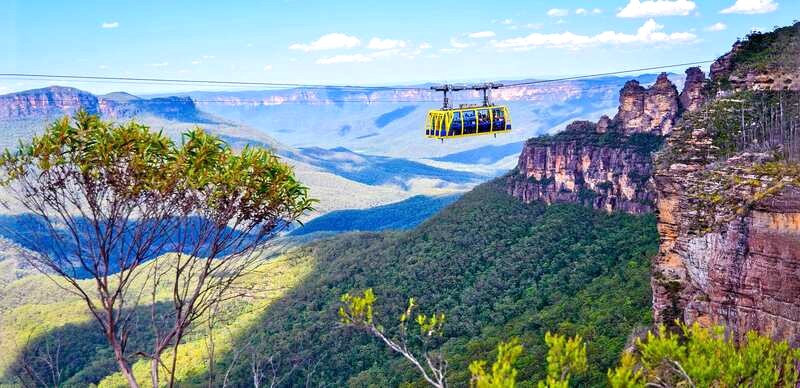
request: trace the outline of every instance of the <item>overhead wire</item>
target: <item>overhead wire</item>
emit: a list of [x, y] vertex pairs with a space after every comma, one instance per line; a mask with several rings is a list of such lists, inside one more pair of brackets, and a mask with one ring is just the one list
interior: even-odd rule
[[[154, 78], [142, 77], [122, 77], [64, 74], [24, 73], [0, 73], [0, 78], [6, 78], [28, 80], [67, 80], [83, 82], [116, 83], [124, 83], [158, 85], [179, 85], [183, 86], [196, 85], [230, 86], [245, 87], [257, 87], [273, 89], [297, 88], [314, 89], [350, 90], [354, 91], [431, 90], [427, 87], [417, 86], [383, 86], [349, 85], [318, 84], [308, 83], [272, 82], [221, 80], [189, 79]], [[636, 72], [655, 70], [703, 64], [714, 62], [712, 60], [690, 62], [646, 67], [566, 77], [547, 79], [538, 79], [502, 84], [502, 88], [585, 79]]]
[[[292, 104], [313, 105], [328, 105], [342, 103], [363, 103], [367, 104], [390, 103], [441, 103], [441, 100], [433, 90], [423, 89], [421, 91], [432, 96], [430, 98], [412, 99], [389, 99], [378, 97], [355, 98], [345, 99], [330, 99], [322, 97], [319, 101], [288, 100], [276, 101], [271, 101], [269, 95], [262, 98], [220, 98], [213, 99], [195, 98], [188, 93], [179, 93], [160, 96], [154, 96], [143, 97], [138, 100], [151, 104], [170, 104], [175, 102], [168, 99], [172, 97], [189, 97], [195, 104], [228, 104], [259, 105], [266, 106]], [[575, 92], [589, 92], [597, 90], [610, 91], [617, 87], [621, 87], [624, 82], [619, 82], [587, 87], [576, 87]], [[548, 90], [542, 90], [533, 94], [527, 98], [515, 98], [509, 101], [534, 101], [538, 95], [552, 93]], [[55, 102], [73, 102], [75, 99], [59, 98], [49, 98], [48, 101]], [[114, 101], [110, 98], [98, 94], [97, 98]], [[477, 101], [481, 97], [472, 97]], [[551, 84], [552, 87], [560, 84]], [[118, 100], [123, 103], [126, 100]]]

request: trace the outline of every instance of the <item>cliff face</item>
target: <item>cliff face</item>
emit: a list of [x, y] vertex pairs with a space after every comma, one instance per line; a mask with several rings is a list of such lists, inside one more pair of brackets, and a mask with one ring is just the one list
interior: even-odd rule
[[[656, 211], [661, 242], [658, 256], [653, 259], [652, 279], [654, 322], [670, 326], [678, 321], [706, 325], [723, 324], [734, 338], [741, 339], [752, 329], [800, 347], [800, 139], [797, 135], [800, 110], [800, 23], [771, 33], [751, 35], [711, 65], [711, 80], [698, 68], [687, 69], [684, 87], [680, 94], [664, 74], [648, 89], [631, 80], [620, 92], [620, 107], [614, 118], [602, 117], [599, 122], [575, 122], [559, 135], [528, 140], [515, 170], [507, 178], [507, 192], [526, 202], [534, 201], [582, 203], [600, 209], [636, 213]], [[654, 154], [660, 143], [644, 139], [664, 139], [667, 145]]]
[[509, 178], [508, 193], [526, 202], [541, 200], [547, 203], [561, 202], [582, 203], [595, 208], [610, 211], [618, 210], [638, 214], [652, 211], [655, 199], [651, 180], [652, 166], [649, 152], [633, 147], [621, 146], [608, 146], [596, 144], [597, 136], [591, 133], [575, 132], [573, 138], [550, 142], [545, 140], [535, 139], [527, 142], [520, 157], [517, 168], [518, 173]]
[[194, 101], [188, 97], [169, 97], [145, 99], [130, 95], [123, 96], [119, 93], [99, 97], [87, 92], [75, 88], [55, 86], [4, 95], [0, 95], [0, 120], [19, 120], [49, 118], [65, 115], [70, 115], [83, 108], [90, 113], [99, 114], [112, 119], [124, 119], [146, 114], [169, 120], [192, 122], [204, 122], [203, 114], [196, 108]]
[[516, 169], [508, 178], [508, 193], [526, 202], [541, 200], [547, 203], [562, 202], [582, 203], [606, 211], [622, 211], [637, 214], [654, 211], [656, 195], [651, 177], [653, 170], [651, 154], [660, 144], [663, 136], [670, 133], [681, 111], [679, 95], [675, 87], [665, 74], [661, 74], [650, 88], [645, 88], [636, 81], [629, 81], [620, 92], [620, 108], [613, 119], [604, 116], [596, 123], [580, 121], [570, 124], [565, 131], [554, 136], [530, 139], [524, 146]]
[[[786, 82], [774, 82], [789, 74], [800, 74], [800, 27], [799, 23], [768, 34], [759, 34], [739, 43], [711, 66], [711, 81], [704, 81], [698, 76], [687, 77], [687, 92], [681, 95], [681, 104], [697, 111], [685, 115], [656, 159], [654, 178], [657, 195], [658, 230], [661, 236], [660, 253], [653, 261], [653, 309], [656, 322], [672, 326], [675, 320], [706, 325], [721, 324], [738, 340], [750, 330], [788, 341], [792, 346], [800, 346], [800, 165], [798, 161], [796, 127], [791, 123], [800, 120], [800, 108], [793, 101], [800, 101], [796, 78], [788, 77]], [[716, 90], [715, 97], [706, 102], [702, 90]], [[694, 89], [689, 86], [688, 77], [693, 79]]]
[[[708, 164], [702, 155], [656, 168], [655, 180], [658, 196], [658, 229], [661, 236], [660, 254], [653, 260], [653, 308], [656, 322], [672, 325], [676, 318], [689, 323], [724, 324], [736, 338], [742, 338], [747, 331], [754, 330], [781, 339], [788, 339], [792, 345], [800, 346], [800, 216], [800, 181], [798, 171], [773, 160], [770, 154], [745, 154]], [[696, 130], [689, 142], [697, 151], [712, 144], [703, 132]]]
[[99, 113], [98, 98], [89, 93], [74, 88], [53, 86], [48, 88], [31, 90], [23, 92], [4, 95], [0, 96], [0, 119], [8, 119], [12, 120], [55, 115], [71, 114], [82, 108], [91, 113]]

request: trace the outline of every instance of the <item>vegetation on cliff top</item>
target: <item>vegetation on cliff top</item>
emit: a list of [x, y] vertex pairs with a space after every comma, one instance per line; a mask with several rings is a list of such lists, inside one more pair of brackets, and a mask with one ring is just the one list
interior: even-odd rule
[[637, 133], [625, 136], [623, 133], [612, 130], [604, 133], [597, 133], [593, 127], [585, 130], [567, 130], [551, 135], [544, 135], [529, 139], [527, 144], [549, 145], [558, 144], [573, 143], [579, 146], [592, 146], [618, 148], [631, 149], [643, 155], [648, 155], [662, 147], [664, 138], [655, 134], [647, 133]]
[[735, 50], [731, 59], [734, 66], [733, 75], [742, 76], [753, 71], [761, 72], [780, 71], [796, 72], [800, 67], [800, 22], [796, 22], [794, 25], [778, 28], [770, 32], [752, 32], [743, 40], [739, 42], [739, 48]]

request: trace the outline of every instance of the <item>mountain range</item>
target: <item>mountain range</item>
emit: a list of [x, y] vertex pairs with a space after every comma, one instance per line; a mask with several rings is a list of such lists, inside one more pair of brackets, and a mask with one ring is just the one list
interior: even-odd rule
[[[557, 129], [559, 124], [570, 119], [607, 111], [616, 104], [614, 97], [624, 78], [606, 77], [598, 79], [518, 86], [494, 91], [495, 102], [509, 104], [516, 130], [508, 136], [435, 142], [421, 136], [421, 128], [426, 110], [437, 106], [439, 96], [422, 84], [410, 89], [363, 91], [339, 88], [300, 88], [259, 91], [220, 92], [201, 92], [140, 97], [124, 92], [96, 95], [74, 88], [58, 86], [0, 95], [0, 147], [11, 147], [30, 138], [56, 118], [84, 109], [110, 120], [137, 120], [177, 139], [183, 131], [199, 125], [236, 147], [255, 145], [269, 147], [294, 166], [302, 181], [311, 187], [312, 193], [320, 202], [311, 217], [338, 209], [360, 209], [400, 201], [416, 195], [443, 195], [461, 192], [510, 168], [522, 147], [521, 139]], [[464, 101], [473, 101], [479, 96], [474, 92], [463, 92]], [[644, 75], [638, 78], [643, 82], [652, 82], [656, 76]]]

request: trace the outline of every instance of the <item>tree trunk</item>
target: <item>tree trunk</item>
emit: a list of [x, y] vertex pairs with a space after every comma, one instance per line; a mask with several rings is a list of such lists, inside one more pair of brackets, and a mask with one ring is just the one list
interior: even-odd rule
[[156, 355], [151, 361], [151, 383], [154, 388], [158, 388], [159, 378], [159, 374], [158, 370], [159, 366], [159, 355]]
[[131, 369], [120, 350], [115, 348], [115, 357], [119, 368], [121, 372], [127, 381], [130, 388], [140, 388], [134, 377]]

